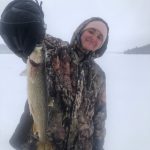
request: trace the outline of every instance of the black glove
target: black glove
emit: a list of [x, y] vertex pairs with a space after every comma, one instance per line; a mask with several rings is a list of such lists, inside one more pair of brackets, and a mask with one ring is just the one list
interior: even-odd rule
[[36, 2], [32, 0], [14, 0], [7, 5], [3, 12], [1, 16], [0, 27], [0, 34], [7, 45], [15, 54], [24, 59], [25, 59], [30, 55], [34, 48], [36, 44], [40, 43], [43, 39], [45, 35], [45, 31], [44, 16], [41, 6], [36, 0]]
[[30, 132], [32, 128], [33, 123], [33, 119], [31, 115], [29, 110], [29, 106], [27, 102], [26, 103], [23, 114], [22, 115], [20, 121], [15, 130], [15, 131], [12, 136], [10, 140], [9, 141], [12, 147], [14, 147], [16, 149], [21, 149], [21, 147], [24, 148], [22, 147], [26, 147], [32, 144], [28, 143], [28, 141], [30, 138]]
[[15, 150], [37, 150], [37, 146], [35, 142], [35, 144], [31, 143], [26, 143], [22, 145], [18, 148]]

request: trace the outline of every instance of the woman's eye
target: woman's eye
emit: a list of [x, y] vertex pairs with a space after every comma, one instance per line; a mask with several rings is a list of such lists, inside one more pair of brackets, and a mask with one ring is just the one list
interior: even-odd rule
[[103, 40], [103, 36], [101, 35], [100, 35], [96, 37], [100, 40]]
[[94, 34], [94, 31], [91, 30], [87, 31], [91, 34]]

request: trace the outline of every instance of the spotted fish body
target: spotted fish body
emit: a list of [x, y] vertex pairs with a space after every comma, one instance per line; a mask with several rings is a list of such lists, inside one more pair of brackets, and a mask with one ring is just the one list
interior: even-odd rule
[[46, 136], [47, 118], [47, 102], [45, 78], [45, 74], [44, 59], [42, 49], [42, 47], [36, 47], [29, 57], [27, 63], [27, 82], [28, 100], [29, 106], [31, 115], [32, 115], [34, 121], [34, 125], [38, 134], [40, 143], [45, 143], [46, 141]]

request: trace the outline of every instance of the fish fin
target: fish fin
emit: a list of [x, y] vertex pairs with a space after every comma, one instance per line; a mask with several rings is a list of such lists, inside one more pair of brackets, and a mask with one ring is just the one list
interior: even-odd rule
[[22, 76], [27, 76], [27, 69], [26, 69], [22, 71], [19, 75]]

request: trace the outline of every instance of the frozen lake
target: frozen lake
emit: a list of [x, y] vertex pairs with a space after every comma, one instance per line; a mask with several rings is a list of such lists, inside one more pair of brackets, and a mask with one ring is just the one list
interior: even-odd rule
[[[102, 67], [106, 74], [107, 84], [107, 119], [106, 123], [107, 133], [105, 141], [105, 150], [149, 150], [150, 148], [150, 87], [150, 55], [132, 55], [114, 54], [106, 53], [103, 57], [97, 60], [98, 64]], [[23, 111], [25, 102], [27, 97], [26, 90], [26, 77], [19, 75], [25, 69], [25, 65], [20, 58], [14, 55], [5, 55], [0, 54], [0, 69], [1, 67], [0, 76], [0, 150], [14, 150], [10, 146], [8, 141], [15, 129], [19, 121], [21, 115]]]

